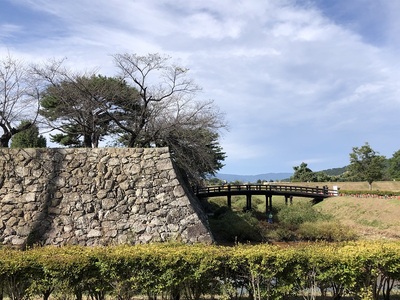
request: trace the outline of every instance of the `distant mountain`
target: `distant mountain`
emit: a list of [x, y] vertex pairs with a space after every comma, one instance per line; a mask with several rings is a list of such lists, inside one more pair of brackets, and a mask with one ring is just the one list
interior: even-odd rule
[[217, 173], [215, 177], [221, 180], [226, 180], [227, 182], [240, 181], [246, 183], [246, 182], [253, 183], [257, 182], [260, 178], [260, 180], [271, 181], [277, 181], [285, 179], [289, 179], [293, 174], [294, 173], [269, 173], [254, 175], [245, 175], [227, 174]]
[[[226, 180], [227, 182], [240, 181], [244, 183], [255, 183], [259, 180], [270, 181], [275, 181], [288, 180], [294, 173], [269, 173], [254, 175], [246, 175], [228, 174], [218, 173], [215, 177], [221, 180]], [[347, 169], [347, 165], [346, 167], [327, 169], [318, 172], [323, 172], [331, 176], [335, 176], [343, 174]]]

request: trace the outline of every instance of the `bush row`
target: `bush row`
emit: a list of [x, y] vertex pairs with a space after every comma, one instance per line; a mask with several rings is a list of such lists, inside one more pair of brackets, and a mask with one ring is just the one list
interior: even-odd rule
[[108, 296], [122, 300], [139, 296], [147, 296], [150, 300], [160, 296], [164, 299], [177, 299], [181, 298], [196, 300], [204, 296], [211, 297], [218, 296], [222, 299], [239, 299], [246, 296], [255, 299], [280, 299], [284, 296], [300, 295], [305, 299], [314, 299], [317, 294], [325, 296], [329, 293], [337, 299], [345, 295], [351, 295], [360, 299], [378, 299], [379, 295], [384, 295], [387, 300], [400, 277], [400, 242], [352, 242], [350, 243], [318, 244], [307, 244], [288, 247], [269, 245], [242, 245], [231, 247], [196, 245], [166, 244], [102, 247], [94, 248], [72, 246], [55, 248], [51, 247], [37, 248], [25, 251], [0, 249], [0, 283], [3, 294], [13, 300], [26, 299], [40, 296], [45, 300], [51, 296], [60, 299], [66, 299], [64, 295], [72, 295], [79, 300], [86, 296], [98, 300], [103, 300]]
[[383, 198], [388, 197], [396, 197], [400, 196], [400, 192], [390, 191], [367, 190], [361, 191], [363, 190], [340, 190], [340, 195], [343, 196], [349, 196], [368, 197], [379, 197]]

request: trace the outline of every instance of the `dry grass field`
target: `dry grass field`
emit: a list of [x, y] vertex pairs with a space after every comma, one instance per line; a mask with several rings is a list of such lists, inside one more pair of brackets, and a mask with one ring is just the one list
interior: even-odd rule
[[[369, 190], [368, 182], [319, 182], [321, 183], [315, 182], [303, 182], [299, 183], [283, 182], [278, 184], [287, 185], [292, 185], [305, 186], [314, 187], [318, 186], [321, 187], [327, 185], [330, 190], [334, 186], [338, 186], [342, 190], [356, 190], [365, 191]], [[378, 181], [372, 183], [372, 190], [387, 191], [393, 191], [400, 192], [400, 181]]]
[[368, 198], [346, 197], [331, 197], [316, 205], [318, 209], [333, 216], [338, 222], [349, 225], [351, 227], [360, 235], [360, 238], [371, 239], [400, 239], [400, 199], [398, 198], [387, 199], [383, 198]]
[[[331, 197], [316, 205], [318, 209], [333, 216], [339, 222], [349, 225], [357, 231], [361, 238], [370, 239], [400, 239], [400, 197], [387, 198], [353, 197]], [[364, 191], [369, 190], [367, 182], [336, 182], [334, 183], [295, 183], [300, 186], [320, 186], [327, 185], [331, 189], [336, 184], [341, 190]], [[400, 192], [400, 181], [383, 181], [372, 183], [372, 190]]]

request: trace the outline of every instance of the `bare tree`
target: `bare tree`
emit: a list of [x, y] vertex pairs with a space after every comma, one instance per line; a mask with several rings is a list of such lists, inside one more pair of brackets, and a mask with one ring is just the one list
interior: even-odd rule
[[[35, 122], [38, 114], [40, 87], [34, 79], [30, 70], [23, 62], [14, 58], [9, 54], [0, 60], [0, 126], [2, 133], [0, 136], [0, 147], [8, 147], [12, 136], [31, 127]], [[26, 122], [24, 126], [18, 126], [22, 120], [34, 120], [31, 122]]]
[[154, 119], [153, 113], [160, 110], [153, 106], [158, 103], [162, 103], [160, 107], [166, 107], [163, 102], [170, 103], [171, 99], [176, 100], [184, 99], [186, 96], [190, 96], [201, 90], [194, 82], [186, 77], [188, 69], [169, 64], [170, 58], [161, 56], [158, 54], [150, 54], [146, 56], [141, 56], [134, 54], [129, 54], [118, 54], [114, 55], [114, 60], [116, 65], [120, 71], [119, 75], [130, 83], [134, 87], [138, 90], [140, 97], [140, 107], [135, 114], [132, 114], [131, 118], [127, 124], [119, 124], [124, 131], [129, 134], [128, 147], [139, 146], [146, 146], [147, 140], [145, 131], [150, 124], [149, 120]]
[[207, 173], [212, 173], [221, 168], [225, 155], [218, 143], [219, 131], [227, 127], [223, 115], [211, 100], [203, 101], [196, 100], [196, 96], [202, 89], [187, 76], [189, 70], [171, 63], [169, 57], [165, 57], [158, 54], [150, 54], [146, 56], [141, 56], [134, 54], [118, 54], [113, 56], [116, 65], [120, 71], [119, 75], [134, 87], [139, 93], [139, 105], [125, 122], [115, 121], [125, 134], [125, 142], [130, 147], [136, 146], [147, 147], [152, 145], [159, 146], [168, 146], [179, 166], [186, 171], [191, 179], [195, 180]]

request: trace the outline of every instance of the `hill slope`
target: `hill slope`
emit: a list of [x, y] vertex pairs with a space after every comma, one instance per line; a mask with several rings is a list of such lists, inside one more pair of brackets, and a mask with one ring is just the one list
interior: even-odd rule
[[[400, 239], [400, 197], [395, 197], [388, 199], [383, 198], [331, 197], [314, 206], [322, 211], [331, 215], [339, 222], [349, 225], [355, 229], [361, 237], [369, 239], [390, 238]], [[362, 191], [368, 191], [369, 187], [367, 182], [341, 182], [319, 183], [296, 183], [296, 185], [303, 186], [320, 186], [327, 185], [331, 190], [336, 184], [341, 190]], [[400, 181], [378, 181], [372, 183], [372, 190], [387, 191], [393, 191], [400, 192]]]
[[[365, 181], [363, 182], [295, 182], [297, 183], [286, 182], [282, 184], [289, 185], [303, 186], [314, 187], [319, 186], [319, 187], [327, 185], [330, 190], [335, 186], [339, 186], [340, 190], [363, 191], [368, 191], [369, 189], [368, 183]], [[400, 192], [400, 181], [378, 181], [372, 183], [372, 190], [385, 191], [391, 191]]]
[[381, 198], [368, 198], [346, 197], [333, 197], [325, 200], [315, 206], [318, 209], [333, 216], [339, 222], [351, 226], [359, 234], [361, 238], [372, 239], [400, 239], [400, 199], [397, 197], [389, 199]]

